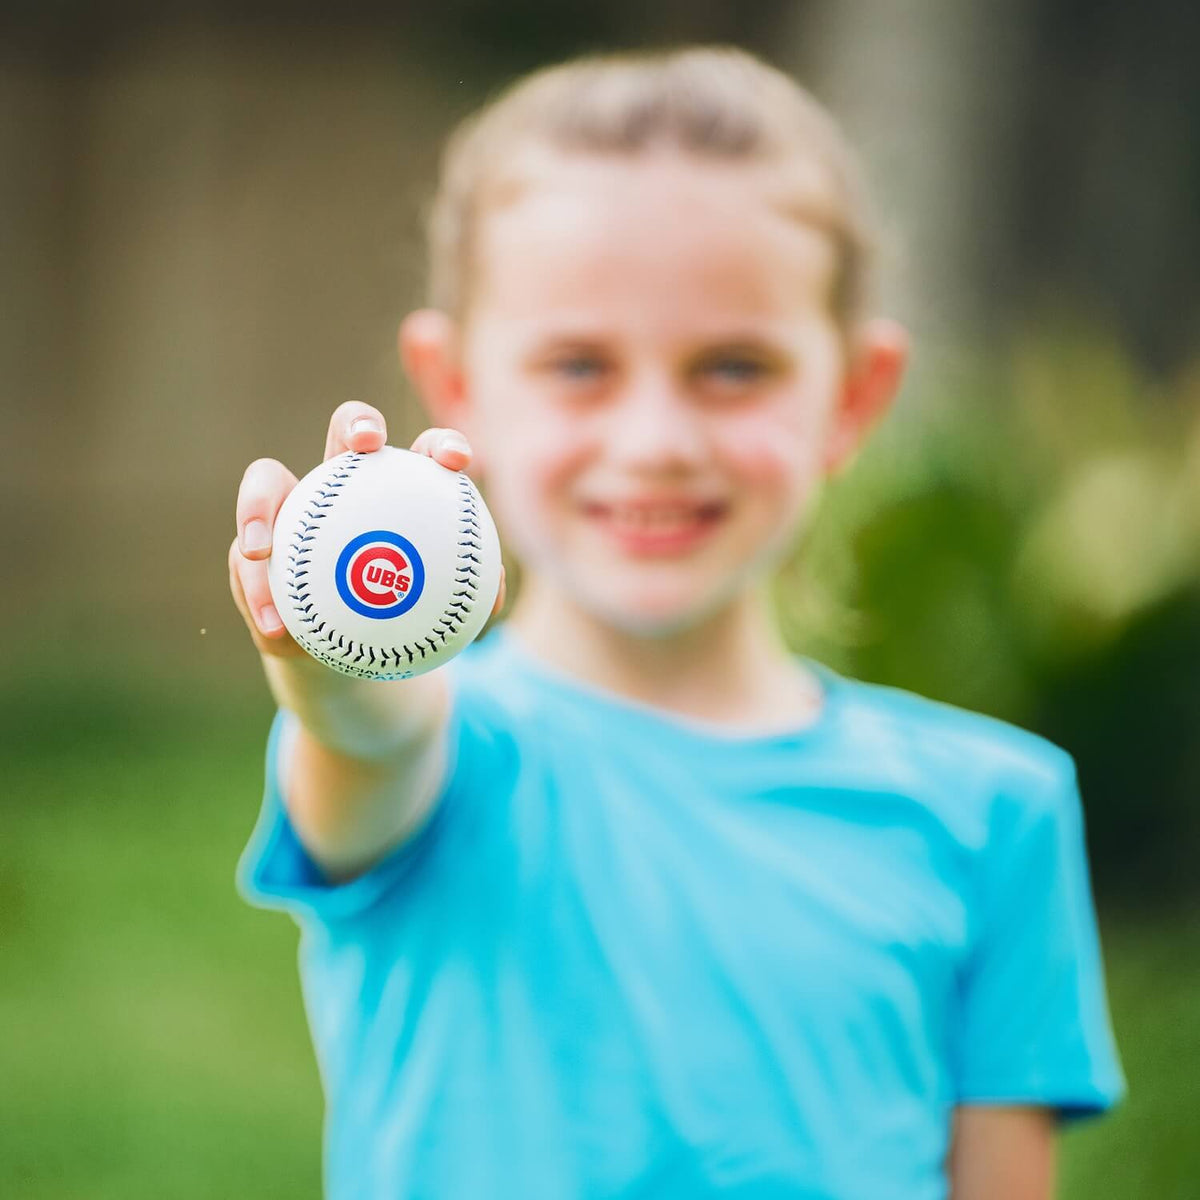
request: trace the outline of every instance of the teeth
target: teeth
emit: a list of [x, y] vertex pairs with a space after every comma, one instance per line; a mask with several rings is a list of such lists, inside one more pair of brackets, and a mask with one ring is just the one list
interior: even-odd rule
[[637, 530], [663, 531], [695, 523], [699, 516], [697, 510], [691, 508], [675, 507], [649, 508], [617, 506], [611, 510], [611, 518], [614, 523], [624, 525]]

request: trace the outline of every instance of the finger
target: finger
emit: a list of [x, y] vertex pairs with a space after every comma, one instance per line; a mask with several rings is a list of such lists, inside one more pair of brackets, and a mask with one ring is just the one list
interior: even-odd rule
[[286, 631], [271, 594], [268, 573], [268, 564], [264, 561], [247, 559], [241, 553], [235, 540], [230, 549], [230, 581], [235, 604], [258, 638], [274, 641], [284, 636]]
[[327, 434], [324, 456], [326, 460], [348, 450], [363, 453], [376, 451], [386, 443], [386, 422], [378, 409], [359, 401], [347, 401], [338, 407], [332, 414]]
[[229, 548], [228, 563], [230, 590], [235, 604], [257, 646], [262, 641], [256, 624], [250, 611], [240, 576], [240, 566], [243, 560], [236, 537]]
[[235, 604], [244, 620], [253, 642], [260, 654], [276, 657], [300, 656], [304, 654], [303, 649], [288, 635], [264, 636], [251, 616], [242, 586], [238, 567], [241, 557], [235, 540], [230, 546], [229, 563], [230, 586]]
[[506, 571], [503, 565], [501, 565], [500, 579], [496, 598], [490, 615], [494, 617], [500, 613], [503, 608], [506, 596]]
[[444, 428], [432, 428], [424, 431], [416, 438], [411, 447], [413, 451], [430, 457], [451, 470], [464, 470], [472, 460], [472, 450], [464, 435], [457, 430]]
[[244, 558], [258, 560], [267, 558], [270, 554], [274, 523], [280, 507], [297, 482], [296, 476], [281, 463], [272, 459], [259, 459], [247, 466], [238, 493], [236, 511], [239, 551]]
[[241, 615], [248, 625], [253, 625], [246, 602], [238, 570], [238, 562], [241, 556], [236, 537], [231, 543], [228, 556], [228, 566], [230, 589], [235, 605]]

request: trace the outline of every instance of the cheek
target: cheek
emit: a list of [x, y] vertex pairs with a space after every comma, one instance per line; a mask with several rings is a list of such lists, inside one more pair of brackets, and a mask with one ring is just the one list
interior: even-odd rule
[[556, 509], [568, 502], [571, 483], [593, 455], [593, 441], [585, 425], [513, 396], [507, 405], [503, 396], [496, 396], [485, 410], [482, 432], [487, 452], [486, 473], [490, 498], [509, 537], [520, 544], [538, 540], [554, 518]]
[[778, 407], [743, 413], [722, 422], [715, 441], [728, 474], [749, 491], [777, 502], [787, 504], [806, 495], [817, 471], [821, 446], [820, 438], [810, 419], [806, 419], [804, 413], [788, 407]]

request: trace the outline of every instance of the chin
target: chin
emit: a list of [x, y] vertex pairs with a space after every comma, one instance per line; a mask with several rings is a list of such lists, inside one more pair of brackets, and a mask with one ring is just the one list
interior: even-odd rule
[[610, 578], [601, 586], [582, 583], [570, 589], [576, 603], [598, 620], [619, 631], [640, 637], [664, 637], [688, 631], [703, 623], [732, 599], [737, 590], [732, 581], [727, 581], [727, 586], [697, 586], [696, 582], [676, 579], [643, 579], [615, 580]]

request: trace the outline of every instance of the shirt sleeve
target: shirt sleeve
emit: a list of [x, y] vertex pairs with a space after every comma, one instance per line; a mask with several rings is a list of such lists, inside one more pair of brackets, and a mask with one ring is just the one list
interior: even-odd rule
[[965, 1104], [1040, 1104], [1056, 1108], [1063, 1123], [1102, 1113], [1120, 1102], [1127, 1090], [1110, 1021], [1085, 842], [1083, 814], [1073, 760], [1055, 746], [1052, 783], [1042, 783], [1021, 797], [1005, 796], [995, 806], [982, 871], [976, 939], [960, 980], [961, 1019], [956, 1100]]
[[496, 730], [488, 728], [457, 688], [453, 691], [447, 735], [445, 780], [422, 825], [367, 871], [343, 883], [330, 880], [304, 847], [288, 815], [282, 789], [281, 773], [282, 751], [297, 729], [296, 718], [285, 710], [277, 711], [268, 739], [263, 800], [256, 825], [237, 865], [236, 879], [239, 892], [253, 906], [286, 911], [303, 924], [307, 920], [330, 922], [358, 916], [400, 887], [422, 861], [441, 851], [456, 831], [462, 832], [465, 803], [478, 792], [478, 779], [492, 764], [482, 762], [497, 752]]

